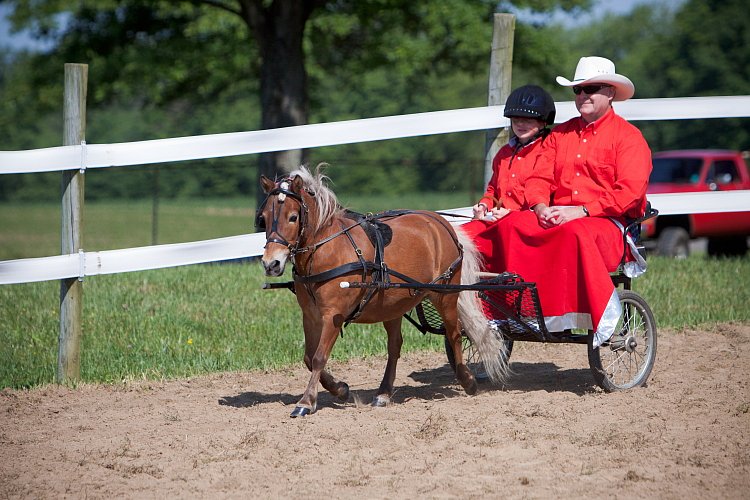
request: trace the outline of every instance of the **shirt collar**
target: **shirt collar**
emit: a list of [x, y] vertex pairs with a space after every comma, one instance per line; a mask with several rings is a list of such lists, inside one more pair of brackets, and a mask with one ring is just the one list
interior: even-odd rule
[[539, 135], [533, 139], [528, 143], [524, 145], [521, 145], [517, 137], [515, 136], [514, 136], [509, 140], [509, 144], [514, 150], [518, 150], [523, 149], [533, 144], [538, 141], [541, 137]]
[[580, 130], [587, 129], [591, 131], [597, 131], [603, 126], [610, 121], [612, 116], [614, 115], [614, 111], [611, 105], [608, 110], [603, 116], [596, 120], [592, 123], [585, 122], [583, 118], [579, 116], [579, 126]]

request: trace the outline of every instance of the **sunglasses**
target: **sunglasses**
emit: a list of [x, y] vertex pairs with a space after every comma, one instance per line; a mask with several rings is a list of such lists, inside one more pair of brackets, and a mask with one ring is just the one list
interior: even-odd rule
[[583, 92], [588, 95], [594, 94], [598, 92], [603, 88], [609, 87], [609, 85], [588, 85], [584, 86], [573, 86], [573, 91], [575, 95], [579, 95]]

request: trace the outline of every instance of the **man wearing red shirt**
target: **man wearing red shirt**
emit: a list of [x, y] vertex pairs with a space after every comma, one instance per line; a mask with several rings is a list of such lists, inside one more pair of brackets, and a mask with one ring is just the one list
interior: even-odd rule
[[[612, 61], [599, 57], [584, 57], [579, 60], [573, 81], [558, 76], [557, 83], [573, 89], [579, 116], [555, 127], [544, 143], [534, 170], [526, 181], [526, 203], [533, 211], [514, 213], [499, 224], [498, 233], [503, 251], [501, 269], [517, 273], [527, 281], [536, 282], [547, 328], [551, 331], [570, 329], [585, 329], [595, 331], [594, 346], [598, 347], [612, 335], [621, 311], [619, 300], [609, 274], [617, 269], [623, 252], [622, 224], [642, 215], [646, 205], [645, 195], [651, 167], [651, 152], [640, 131], [615, 113], [611, 102], [628, 100], [634, 93], [634, 85], [627, 77], [617, 74]], [[630, 267], [635, 276], [646, 269]]]

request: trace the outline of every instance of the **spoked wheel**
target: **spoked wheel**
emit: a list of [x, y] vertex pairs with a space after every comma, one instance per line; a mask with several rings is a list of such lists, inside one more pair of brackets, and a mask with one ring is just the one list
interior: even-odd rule
[[[462, 346], [462, 351], [464, 362], [478, 381], [485, 381], [489, 379], [481, 361], [479, 353], [469, 338], [463, 333], [461, 338]], [[444, 342], [446, 354], [449, 363], [454, 372], [456, 368], [454, 351], [446, 336]], [[509, 358], [513, 348], [513, 340], [504, 339], [506, 350], [505, 356]], [[502, 356], [502, 353], [498, 353], [498, 356]]]
[[651, 310], [646, 301], [637, 293], [627, 290], [619, 290], [618, 294], [622, 308], [622, 312], [613, 335], [611, 339], [598, 348], [592, 348], [593, 332], [589, 333], [588, 348], [589, 366], [597, 383], [608, 393], [645, 385], [655, 362], [657, 343], [656, 324]]

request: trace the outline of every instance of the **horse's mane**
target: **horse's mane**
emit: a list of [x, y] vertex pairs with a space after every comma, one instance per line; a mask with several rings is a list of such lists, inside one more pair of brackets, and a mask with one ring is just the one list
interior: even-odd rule
[[323, 172], [327, 164], [321, 163], [317, 165], [314, 173], [310, 172], [305, 166], [301, 166], [289, 174], [292, 179], [298, 175], [303, 179], [305, 190], [315, 199], [317, 207], [317, 220], [311, 222], [314, 226], [312, 229], [314, 233], [320, 228], [326, 225], [334, 219], [342, 214], [343, 210], [335, 194], [327, 185], [330, 180]]

